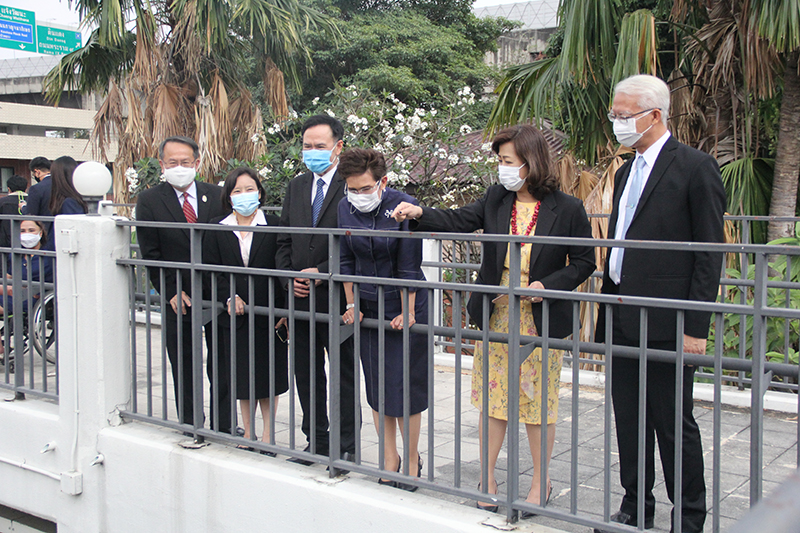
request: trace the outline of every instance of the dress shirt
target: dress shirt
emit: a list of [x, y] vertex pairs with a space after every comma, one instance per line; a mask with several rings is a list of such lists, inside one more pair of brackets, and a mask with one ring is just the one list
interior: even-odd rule
[[[253, 232], [249, 231], [232, 231], [238, 238], [243, 265], [247, 267], [249, 263], [249, 258], [253, 237]], [[264, 226], [268, 225], [267, 221], [263, 212], [258, 208], [255, 215], [248, 226], [254, 227], [260, 225]], [[226, 225], [239, 226], [235, 211], [219, 222], [221, 224]]]
[[173, 187], [174, 192], [177, 194], [179, 202], [182, 209], [184, 200], [184, 192], [187, 194], [187, 198], [193, 208], [197, 217], [198, 212], [198, 208], [197, 189], [196, 182], [193, 181], [185, 191], [180, 191]]
[[326, 196], [334, 175], [338, 167], [338, 158], [336, 162], [324, 175], [319, 175], [313, 172], [314, 178], [312, 185], [310, 200], [312, 206], [316, 195], [317, 189], [317, 185], [319, 178], [323, 179], [324, 183], [323, 192], [323, 198]]
[[[645, 163], [642, 169], [641, 193], [646, 188], [647, 182], [660, 152], [670, 136], [670, 132], [668, 130], [658, 139], [643, 153], [636, 152], [636, 157], [642, 157]], [[624, 225], [625, 215], [625, 210], [630, 192], [632, 179], [632, 173], [635, 172], [635, 160], [630, 169], [629, 175], [619, 201], [618, 208], [618, 216], [615, 227], [614, 240], [620, 240], [624, 238], [622, 234]], [[615, 265], [620, 251], [620, 247], [612, 247], [608, 265]], [[611, 279], [615, 284], [619, 284], [621, 272], [617, 272], [610, 267], [609, 275]]]

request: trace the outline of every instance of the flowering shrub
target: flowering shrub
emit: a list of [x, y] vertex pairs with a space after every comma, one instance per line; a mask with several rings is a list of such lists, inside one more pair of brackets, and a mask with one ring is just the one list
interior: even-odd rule
[[125, 176], [128, 186], [128, 191], [131, 198], [135, 198], [141, 191], [156, 185], [165, 180], [164, 178], [157, 158], [144, 158], [134, 163], [134, 167], [127, 168], [125, 172]]
[[313, 99], [311, 109], [301, 115], [292, 114], [285, 122], [268, 124], [258, 142], [263, 140], [267, 148], [265, 153], [252, 162], [230, 161], [224, 173], [242, 164], [247, 164], [257, 170], [268, 193], [268, 204], [280, 205], [285, 185], [290, 179], [306, 170], [302, 160], [300, 128], [305, 120], [312, 115], [325, 113], [339, 119], [345, 127], [345, 149], [352, 147], [372, 148], [385, 154], [389, 185], [413, 194], [425, 205], [437, 207], [455, 207], [469, 202], [480, 196], [494, 179], [497, 160], [490, 152], [488, 143], [481, 143], [481, 132], [473, 132], [475, 96], [468, 86], [459, 90], [446, 107], [416, 108], [409, 106], [390, 93], [374, 95], [367, 89], [352, 85], [334, 88], [324, 103], [318, 98]]

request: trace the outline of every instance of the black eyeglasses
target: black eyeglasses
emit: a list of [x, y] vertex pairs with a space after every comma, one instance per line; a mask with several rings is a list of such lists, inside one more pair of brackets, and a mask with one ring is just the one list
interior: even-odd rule
[[637, 112], [630, 115], [617, 115], [610, 111], [607, 115], [608, 119], [613, 122], [613, 121], [618, 120], [626, 121], [638, 116], [652, 111], [656, 109], [661, 109], [659, 108], [652, 108]]

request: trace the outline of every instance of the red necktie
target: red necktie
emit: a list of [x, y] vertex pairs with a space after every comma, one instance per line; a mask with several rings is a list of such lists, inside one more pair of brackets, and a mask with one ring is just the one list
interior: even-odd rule
[[183, 193], [183, 210], [187, 223], [196, 223], [197, 217], [195, 212], [189, 200], [188, 193]]

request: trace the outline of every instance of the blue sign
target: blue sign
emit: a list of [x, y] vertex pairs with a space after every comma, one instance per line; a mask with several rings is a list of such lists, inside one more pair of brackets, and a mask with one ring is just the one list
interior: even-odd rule
[[31, 25], [0, 20], [0, 39], [4, 39], [24, 43], [33, 44], [33, 34]]

